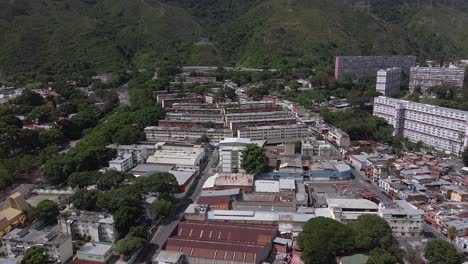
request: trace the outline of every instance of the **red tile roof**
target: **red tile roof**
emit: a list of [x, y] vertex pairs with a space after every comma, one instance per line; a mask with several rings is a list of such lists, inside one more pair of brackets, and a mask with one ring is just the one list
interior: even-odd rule
[[216, 204], [229, 204], [230, 202], [230, 196], [228, 195], [224, 196], [203, 196], [199, 198], [198, 203], [199, 204], [215, 205]]
[[166, 250], [184, 252], [184, 254], [190, 257], [224, 260], [229, 260], [248, 263], [257, 263], [267, 255], [277, 231], [276, 227], [272, 226], [246, 225], [227, 223], [209, 223], [189, 222], [181, 222], [178, 226], [177, 235], [168, 239], [165, 248]]

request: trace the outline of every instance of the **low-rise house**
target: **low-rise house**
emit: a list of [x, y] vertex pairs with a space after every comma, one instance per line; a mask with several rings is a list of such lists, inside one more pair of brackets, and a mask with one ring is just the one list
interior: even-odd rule
[[112, 160], [109, 161], [109, 169], [115, 170], [121, 172], [125, 172], [131, 170], [133, 167], [133, 159], [132, 154], [126, 153], [120, 153], [122, 154], [118, 154], [116, 158]]
[[135, 145], [137, 144], [131, 145], [127, 145], [111, 144], [106, 147], [117, 151], [117, 155], [128, 154], [132, 155], [133, 164], [141, 164], [145, 162], [148, 157], [147, 147], [144, 145]]
[[36, 246], [40, 246], [44, 248], [44, 252], [47, 260], [53, 263], [65, 263], [73, 256], [72, 239], [70, 235], [57, 232], [40, 231], [33, 229], [22, 229], [16, 228], [2, 238], [5, 255], [9, 257], [16, 257], [24, 254], [29, 247]]
[[84, 264], [92, 262], [93, 263], [100, 263], [105, 264], [109, 262], [112, 257], [113, 253], [112, 246], [111, 244], [98, 243], [92, 242], [88, 242], [81, 247], [77, 252], [77, 260], [74, 261], [73, 264]]
[[76, 211], [66, 211], [58, 216], [58, 222], [59, 228], [62, 233], [71, 235], [75, 239], [88, 239], [92, 241], [99, 242], [115, 243], [119, 236], [118, 232], [114, 225], [114, 220], [113, 216], [106, 213], [74, 210]]
[[447, 221], [445, 224], [446, 230], [445, 228], [445, 233], [447, 233], [447, 230], [452, 227], [454, 227], [455, 228], [457, 233], [456, 235], [461, 237], [468, 236], [468, 218], [462, 218], [460, 219], [451, 221]]
[[451, 194], [451, 200], [457, 202], [468, 202], [468, 192], [467, 192], [463, 190], [457, 189], [459, 190], [453, 190]]

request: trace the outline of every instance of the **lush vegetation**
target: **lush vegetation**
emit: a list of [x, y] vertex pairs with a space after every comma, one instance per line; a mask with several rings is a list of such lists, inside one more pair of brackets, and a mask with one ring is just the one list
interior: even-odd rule
[[464, 259], [464, 255], [461, 253], [459, 254], [456, 249], [455, 246], [444, 240], [437, 239], [435, 240], [431, 240], [428, 244], [426, 248], [424, 256], [430, 263], [439, 264], [461, 264]]
[[[200, 65], [204, 64], [217, 65], [224, 63], [235, 65], [284, 68], [298, 68], [307, 65], [331, 72], [334, 54], [416, 54], [422, 60], [429, 59], [444, 60], [460, 57], [468, 52], [466, 41], [467, 33], [463, 25], [468, 23], [466, 2], [458, 1], [453, 5], [426, 1], [372, 1], [369, 9], [356, 8], [353, 0], [306, 0], [284, 1], [278, 0], [256, 1], [211, 0], [195, 1], [180, 0], [112, 1], [77, 0], [65, 1], [46, 0], [40, 1], [0, 1], [0, 72], [7, 72], [12, 79], [30, 81], [35, 80], [46, 81], [50, 78], [86, 78], [98, 72], [118, 72], [124, 69], [154, 68], [168, 63]], [[208, 38], [208, 42], [200, 42], [200, 38]]]
[[34, 209], [32, 213], [32, 216], [36, 219], [43, 222], [52, 221], [58, 216], [59, 212], [58, 206], [55, 202], [48, 200], [44, 200], [39, 203]]
[[309, 220], [305, 225], [303, 230], [298, 237], [299, 244], [303, 250], [302, 259], [305, 263], [336, 263], [336, 257], [363, 252], [370, 252], [369, 263], [390, 263], [396, 263], [400, 261], [402, 257], [400, 251], [396, 246], [392, 245], [392, 230], [385, 220], [376, 215], [362, 215], [354, 222], [347, 224], [341, 223], [332, 219], [320, 217]]
[[355, 140], [372, 139], [387, 142], [391, 141], [392, 129], [384, 119], [374, 116], [368, 112], [357, 108], [343, 111], [332, 112], [326, 109], [321, 111], [321, 115], [325, 121], [342, 129], [350, 135], [351, 139]]
[[268, 159], [265, 153], [265, 149], [255, 144], [248, 144], [242, 152], [242, 158], [241, 167], [248, 173], [254, 175], [265, 171], [267, 167], [268, 163]]
[[45, 263], [46, 259], [46, 255], [44, 253], [44, 248], [40, 246], [32, 246], [26, 250], [24, 256], [24, 257], [21, 263], [26, 264], [41, 264]]

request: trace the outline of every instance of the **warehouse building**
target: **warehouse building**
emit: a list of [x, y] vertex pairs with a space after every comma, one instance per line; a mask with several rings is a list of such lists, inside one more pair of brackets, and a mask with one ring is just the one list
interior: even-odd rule
[[258, 264], [263, 262], [267, 257], [272, 247], [272, 242], [276, 235], [277, 228], [272, 226], [264, 226], [244, 225], [229, 223], [213, 223], [187, 222], [180, 222], [176, 231], [176, 236], [170, 237], [167, 241], [164, 249], [170, 251], [179, 251], [184, 253], [189, 263], [227, 263], [236, 264], [247, 263]]

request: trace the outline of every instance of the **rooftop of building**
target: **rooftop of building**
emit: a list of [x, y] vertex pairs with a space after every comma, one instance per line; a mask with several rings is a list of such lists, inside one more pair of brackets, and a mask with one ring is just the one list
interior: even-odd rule
[[315, 214], [305, 213], [287, 212], [289, 213], [283, 212], [255, 211], [230, 210], [213, 210], [207, 212], [207, 220], [226, 221], [245, 221], [268, 222], [273, 222], [296, 223], [304, 223], [317, 216]]
[[308, 126], [304, 124], [294, 124], [290, 125], [281, 125], [263, 126], [245, 127], [243, 127], [239, 128], [239, 131], [252, 130], [273, 130], [278, 129], [297, 128], [308, 128]]
[[383, 99], [390, 100], [396, 102], [409, 104], [422, 106], [440, 110], [452, 112], [457, 113], [459, 113], [463, 115], [468, 115], [468, 111], [466, 111], [450, 108], [427, 104], [414, 102], [406, 100], [392, 98], [384, 96], [378, 96], [380, 97], [375, 97], [375, 99], [373, 100], [380, 99], [385, 100]]
[[106, 146], [108, 148], [115, 149], [132, 150], [145, 150], [146, 148], [146, 146], [144, 145], [135, 144], [131, 145], [125, 145], [115, 144], [111, 144]]
[[445, 222], [448, 227], [454, 227], [458, 230], [463, 230], [468, 229], [468, 218], [462, 218], [457, 220]]
[[206, 191], [202, 191], [200, 196], [202, 197], [219, 196], [223, 196], [227, 195], [231, 196], [235, 196], [240, 194], [240, 189], [229, 189], [227, 190], [220, 190]]
[[280, 191], [280, 183], [279, 181], [269, 180], [256, 180], [254, 184], [255, 188], [255, 192], [264, 193], [279, 193]]
[[156, 164], [147, 163], [143, 164], [138, 165], [129, 172], [138, 177], [141, 176], [149, 176], [155, 173], [169, 172], [175, 168], [175, 165], [171, 164]]
[[113, 162], [119, 163], [125, 160], [133, 158], [131, 157], [133, 156], [129, 153], [122, 153], [118, 155], [113, 159], [108, 162], [111, 163], [115, 163]]
[[110, 251], [112, 250], [112, 245], [110, 244], [106, 244], [91, 242], [89, 242], [85, 244], [78, 250], [78, 254], [79, 253], [94, 255], [101, 256], [105, 255]]
[[114, 222], [113, 216], [105, 212], [98, 212], [86, 211], [78, 210], [75, 210], [71, 211], [66, 211], [59, 216], [60, 217], [65, 217], [67, 220], [80, 221], [95, 223], [111, 224], [115, 223]]
[[184, 165], [197, 165], [197, 163], [201, 158], [205, 152], [203, 148], [195, 147], [187, 147], [181, 148], [175, 147], [168, 149], [169, 148], [160, 149], [156, 149], [155, 153], [147, 159], [147, 163], [169, 164]]
[[349, 171], [351, 170], [350, 166], [342, 162], [336, 162], [324, 161], [326, 162], [314, 163], [310, 166], [310, 171], [332, 170], [335, 170], [341, 172]]
[[168, 173], [172, 174], [176, 179], [179, 185], [182, 185], [186, 183], [195, 173], [195, 171], [191, 171], [175, 170], [170, 170]]
[[36, 229], [25, 229], [15, 228], [8, 234], [3, 237], [4, 240], [11, 240], [23, 242], [27, 242], [35, 244], [41, 244], [54, 245], [58, 246], [62, 244], [72, 236], [54, 231], [53, 232], [34, 230]]
[[211, 177], [217, 176], [216, 177], [213, 184], [216, 186], [253, 186], [254, 182], [254, 180], [253, 182], [254, 176], [250, 174], [237, 173], [229, 174], [222, 174], [218, 173]]
[[184, 255], [183, 252], [161, 250], [158, 255], [153, 258], [153, 262], [160, 263], [160, 262], [165, 263], [171, 264], [174, 263], [178, 263], [178, 260]]
[[384, 214], [399, 215], [424, 215], [424, 211], [419, 209], [415, 206], [403, 200], [396, 200], [394, 201], [393, 202], [393, 206], [388, 208], [383, 209], [380, 211]]
[[296, 188], [295, 181], [294, 179], [286, 179], [280, 178], [282, 179], [279, 179], [280, 190], [293, 190], [293, 192]]
[[217, 132], [232, 133], [232, 131], [231, 129], [223, 128], [193, 128], [173, 127], [167, 127], [153, 126], [149, 126], [147, 127], [143, 130], [149, 132], [153, 130], [162, 131], [169, 131], [167, 130], [174, 131], [183, 131], [202, 132]]
[[223, 195], [225, 196], [203, 196], [199, 197], [198, 203], [201, 204], [211, 205], [218, 204], [229, 204], [231, 200], [231, 196], [227, 195]]
[[371, 201], [364, 199], [349, 199], [331, 198], [327, 198], [328, 207], [348, 208], [351, 209], [360, 209], [364, 210], [369, 209], [378, 209], [378, 205], [375, 203]]

